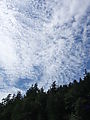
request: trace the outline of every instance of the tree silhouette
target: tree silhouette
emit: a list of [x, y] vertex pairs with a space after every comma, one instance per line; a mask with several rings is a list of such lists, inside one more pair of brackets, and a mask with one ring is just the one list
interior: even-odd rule
[[4, 98], [0, 104], [0, 120], [90, 120], [90, 73], [85, 73], [84, 77], [82, 80], [80, 77], [80, 81], [74, 80], [73, 83], [68, 84], [70, 85], [57, 86], [55, 81], [53, 82], [50, 88], [46, 93], [43, 88], [39, 89], [37, 84], [31, 86], [29, 90], [28, 89], [26, 93], [23, 97], [20, 91], [15, 95], [14, 93], [13, 97], [10, 93], [6, 98]]

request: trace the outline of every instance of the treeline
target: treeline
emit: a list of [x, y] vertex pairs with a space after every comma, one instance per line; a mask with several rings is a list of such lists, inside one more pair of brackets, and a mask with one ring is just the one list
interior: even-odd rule
[[76, 80], [68, 85], [58, 86], [58, 88], [56, 84], [54, 81], [50, 88], [47, 92], [46, 91], [45, 93], [43, 88], [39, 89], [37, 85], [38, 84], [32, 85], [32, 86], [28, 91], [27, 89], [26, 95], [22, 97], [21, 93], [19, 92], [11, 97], [11, 94], [10, 94], [5, 98], [2, 101], [2, 103], [0, 103], [0, 120], [90, 120], [90, 73], [86, 73], [82, 81], [81, 77], [79, 82], [76, 81]]

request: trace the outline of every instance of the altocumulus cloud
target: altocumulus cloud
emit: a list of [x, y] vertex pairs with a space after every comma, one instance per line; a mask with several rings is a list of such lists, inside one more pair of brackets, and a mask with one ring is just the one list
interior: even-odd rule
[[12, 93], [18, 90], [22, 90], [23, 91], [27, 88], [33, 83], [37, 82], [40, 87], [44, 86], [46, 90], [50, 85], [53, 80], [60, 84], [67, 84], [75, 78], [77, 79], [77, 76], [81, 76], [86, 66], [86, 64], [89, 60], [90, 56], [88, 53], [90, 52], [89, 44], [90, 38], [90, 0], [53, 0], [0, 0], [0, 96], [4, 96], [8, 93]]

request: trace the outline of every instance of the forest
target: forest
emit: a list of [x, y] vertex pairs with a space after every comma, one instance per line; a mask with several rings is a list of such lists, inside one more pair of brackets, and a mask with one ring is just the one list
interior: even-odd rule
[[73, 83], [70, 83], [67, 85], [60, 86], [55, 83], [57, 82], [54, 81], [48, 91], [44, 91], [44, 89], [42, 88], [38, 88], [38, 87], [37, 83], [31, 86], [27, 91], [25, 95], [22, 95], [20, 91], [19, 90], [17, 94], [10, 95], [12, 94], [8, 94], [6, 98], [3, 98], [1, 103], [0, 104], [0, 120], [90, 120], [90, 73], [85, 73], [84, 77], [81, 80], [81, 77], [78, 83], [77, 80], [74, 80]]

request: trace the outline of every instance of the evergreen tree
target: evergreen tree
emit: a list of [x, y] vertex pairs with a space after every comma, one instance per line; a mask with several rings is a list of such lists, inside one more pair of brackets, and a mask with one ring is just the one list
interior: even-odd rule
[[21, 92], [19, 92], [15, 95], [14, 93], [13, 97], [10, 93], [6, 98], [5, 97], [2, 101], [2, 103], [0, 103], [0, 120], [90, 120], [90, 73], [87, 73], [86, 71], [84, 78], [85, 79], [81, 79], [81, 77], [79, 82], [76, 81], [76, 80], [68, 85], [58, 86], [57, 88], [56, 82], [53, 82], [50, 88], [47, 92], [46, 91], [45, 93], [43, 88], [39, 89], [37, 85], [37, 84], [31, 86], [29, 90], [27, 90], [26, 95], [22, 96]]

